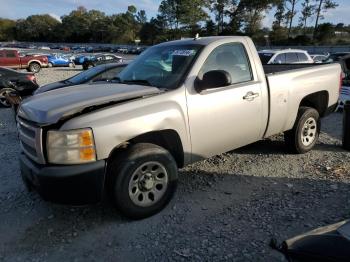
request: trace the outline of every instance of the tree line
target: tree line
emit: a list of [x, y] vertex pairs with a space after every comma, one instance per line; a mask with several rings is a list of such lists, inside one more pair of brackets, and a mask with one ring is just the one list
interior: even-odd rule
[[[148, 19], [145, 10], [139, 10], [134, 6], [129, 6], [125, 12], [111, 15], [107, 15], [103, 12], [96, 10], [88, 10], [82, 6], [61, 17], [61, 22], [47, 14], [43, 15], [31, 15], [25, 19], [13, 20], [0, 18], [0, 41], [9, 41], [13, 40], [22, 41], [60, 42], [85, 43], [89, 42], [98, 43], [133, 43], [136, 39], [140, 39], [142, 43], [147, 45], [183, 37], [192, 37], [197, 33], [203, 36], [214, 35], [249, 35], [259, 44], [334, 44], [335, 39], [340, 44], [349, 40], [345, 37], [350, 33], [350, 27], [343, 24], [333, 25], [329, 23], [321, 23], [325, 13], [331, 9], [336, 9], [338, 5], [335, 0], [163, 0], [160, 4], [157, 15]], [[263, 28], [263, 17], [273, 13], [275, 17], [271, 28]], [[346, 35], [339, 40], [336, 36], [336, 32], [342, 32], [341, 36]]]

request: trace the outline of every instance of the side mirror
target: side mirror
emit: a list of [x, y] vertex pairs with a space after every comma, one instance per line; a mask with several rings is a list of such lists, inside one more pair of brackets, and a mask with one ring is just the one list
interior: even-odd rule
[[203, 75], [203, 79], [201, 80], [197, 78], [195, 82], [195, 88], [197, 92], [201, 92], [203, 90], [217, 88], [227, 86], [231, 84], [231, 77], [229, 73], [227, 71], [223, 70], [213, 70], [207, 72]]

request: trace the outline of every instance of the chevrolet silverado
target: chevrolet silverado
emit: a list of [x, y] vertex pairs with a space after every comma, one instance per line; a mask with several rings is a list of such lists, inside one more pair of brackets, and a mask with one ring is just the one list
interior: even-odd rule
[[34, 189], [46, 200], [67, 204], [82, 204], [99, 201], [105, 195], [111, 197], [118, 209], [126, 216], [137, 219], [152, 215], [164, 208], [172, 197], [176, 189], [178, 177], [178, 169], [193, 162], [235, 149], [276, 134], [284, 133], [286, 146], [292, 153], [306, 153], [314, 147], [320, 131], [320, 119], [334, 110], [337, 104], [342, 74], [340, 64], [276, 65], [267, 65], [263, 67], [253, 43], [249, 37], [222, 36], [187, 39], [163, 43], [148, 49], [129, 65], [111, 83], [82, 85], [74, 88], [64, 88], [37, 95], [24, 101], [20, 107], [17, 118], [21, 149], [20, 161], [22, 178], [29, 189]]

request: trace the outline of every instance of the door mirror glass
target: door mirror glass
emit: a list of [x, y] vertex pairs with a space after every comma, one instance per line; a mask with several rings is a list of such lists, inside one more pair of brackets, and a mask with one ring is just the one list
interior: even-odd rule
[[201, 81], [198, 77], [195, 83], [195, 88], [197, 92], [201, 92], [203, 90], [209, 89], [222, 87], [230, 85], [232, 81], [231, 82], [231, 77], [229, 73], [227, 71], [223, 70], [214, 70], [206, 72], [203, 76]]

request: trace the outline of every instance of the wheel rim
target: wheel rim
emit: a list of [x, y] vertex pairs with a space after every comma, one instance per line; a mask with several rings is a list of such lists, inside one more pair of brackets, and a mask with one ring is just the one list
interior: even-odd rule
[[131, 177], [129, 184], [129, 196], [133, 203], [138, 206], [142, 207], [146, 207], [151, 206], [157, 203], [164, 195], [168, 186], [168, 174], [165, 168], [161, 163], [154, 161], [144, 163], [135, 170]]
[[39, 72], [40, 68], [40, 65], [36, 64], [33, 64], [31, 67], [32, 71], [35, 72]]
[[302, 143], [304, 146], [308, 146], [312, 144], [315, 141], [317, 132], [317, 124], [316, 120], [312, 117], [309, 117], [305, 122], [302, 129], [301, 135], [301, 139]]
[[10, 104], [5, 97], [5, 94], [11, 92], [15, 91], [15, 90], [10, 88], [6, 88], [1, 90], [0, 91], [0, 104], [6, 107], [9, 107], [10, 105]]

